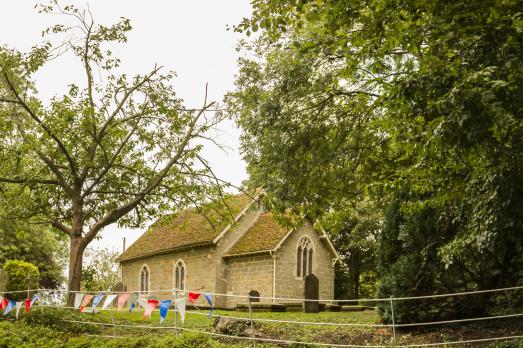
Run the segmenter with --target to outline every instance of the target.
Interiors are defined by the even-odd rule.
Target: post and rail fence
[[[523,313],[516,313],[493,315],[481,317],[424,322],[396,323],[395,303],[399,301],[433,300],[498,292],[522,291],[523,285],[504,288],[443,294],[403,297],[375,298],[347,300],[319,299],[312,299],[277,297],[256,296],[256,300],[263,300],[292,302],[298,301],[303,303],[307,302],[324,303],[389,303],[391,312],[391,324],[375,323],[309,321],[301,320],[283,320],[268,318],[254,318],[252,305],[253,295],[243,295],[211,293],[214,299],[221,297],[233,297],[247,300],[249,310],[248,317],[232,315],[210,314],[192,310],[184,311],[188,315],[204,315],[213,318],[225,318],[248,321],[251,329],[251,337],[223,334],[210,331],[199,330],[183,327],[178,320],[178,309],[172,309],[176,314],[174,318],[174,326],[162,325],[145,325],[116,323],[111,312],[111,322],[102,322],[90,320],[71,320],[70,322],[79,324],[112,327],[112,335],[101,335],[108,338],[125,337],[116,335],[116,329],[133,330],[137,329],[170,330],[177,334],[181,331],[188,332],[195,332],[215,337],[242,340],[250,340],[253,346],[258,342],[281,344],[306,344],[330,347],[427,347],[476,343],[484,343],[505,340],[523,339],[523,333],[509,336],[469,339],[471,340],[450,341],[435,343],[397,345],[396,329],[403,328],[477,322],[483,322],[493,320],[523,318]],[[288,324],[306,326],[318,326],[376,328],[384,328],[392,331],[391,344],[381,345],[370,345],[336,344],[325,342],[304,342],[277,338],[257,337],[255,329],[255,322],[278,324]],[[39,293],[41,297],[40,307],[54,307],[68,309],[75,309],[66,305],[66,298],[69,293],[82,293],[86,294],[101,293],[106,295],[127,293],[141,295],[136,291],[117,291],[95,292],[41,289],[32,289],[31,293]],[[151,290],[147,294],[166,295],[177,300],[187,292],[179,289],[166,289],[164,290]],[[10,294],[15,293],[26,292],[26,290],[18,291],[1,291],[0,294],[6,297]],[[104,310],[112,310],[110,307]]]

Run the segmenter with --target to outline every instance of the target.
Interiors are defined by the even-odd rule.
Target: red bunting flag
[[[159,303],[159,301],[157,300],[147,300],[147,303],[144,312],[143,320],[144,319],[145,321],[146,317],[150,317],[153,310],[154,310],[158,307]]]
[[[188,294],[188,301],[194,304],[197,301],[201,294],[200,293],[190,292]]]
[[[0,309],[5,309],[9,302],[9,300],[1,296],[0,297]]]
[[[25,303],[25,312],[28,313],[29,313],[31,307],[31,303],[32,299],[26,299],[24,303]]]

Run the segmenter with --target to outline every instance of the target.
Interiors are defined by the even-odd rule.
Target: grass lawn
[[[0,342],[0,348],[25,346],[30,347],[137,347],[208,347],[212,348],[233,347],[246,347],[251,345],[251,340],[222,339],[181,331],[179,336],[175,336],[175,322],[174,311],[170,310],[163,324],[159,324],[159,311],[153,312],[152,317],[143,320],[143,310],[137,310],[133,312],[109,310],[94,314],[81,314],[73,310],[59,310],[60,315],[52,314],[54,308],[34,308],[28,317],[23,316],[20,321],[0,321],[0,337],[4,337]],[[392,330],[387,328],[340,326],[334,324],[352,323],[375,324],[380,320],[374,310],[360,312],[323,312],[315,314],[296,312],[285,312],[281,313],[261,312],[252,313],[256,328],[262,338],[271,338],[304,342],[316,342],[336,344],[373,345],[393,345]],[[481,338],[519,335],[523,334],[522,323],[500,320],[485,324],[451,326],[412,330],[397,331],[395,344],[399,345],[457,341]],[[212,322],[207,316],[208,311],[199,311],[200,315],[188,312],[184,323],[178,322],[179,327],[186,329],[213,332]],[[504,343],[494,343],[490,342],[471,345],[457,345],[476,347],[523,347],[523,341],[513,341]],[[261,319],[309,322],[328,322],[334,325],[322,325],[264,322]],[[248,318],[248,313],[231,311],[215,310],[214,315]],[[68,324],[67,320],[75,320],[111,324],[106,326],[79,324]],[[125,336],[119,339],[87,336],[91,334]],[[259,341],[257,347],[272,347],[277,346]],[[39,321],[30,320],[32,313]],[[122,327],[117,325],[130,325],[133,327]],[[295,345],[292,347],[304,347],[304,345]],[[113,320],[117,327],[112,327]],[[167,329],[156,329],[161,326]]]
[[[376,311],[369,310],[361,312],[322,312],[315,314],[296,312],[253,312],[253,318],[256,324],[256,328],[264,338],[270,338],[306,342],[333,343],[331,344],[382,345],[393,344],[393,333],[391,328],[383,327],[364,327],[264,322],[258,319],[264,319],[309,322],[326,322],[336,324],[346,324],[350,323],[371,324],[379,323],[379,318]],[[519,335],[523,334],[521,325],[514,326],[514,321],[492,321],[489,326],[475,324],[435,327],[412,330],[396,330],[396,344],[415,344],[467,340],[481,338]],[[126,324],[135,325],[171,327],[175,326],[174,312],[170,310],[163,324],[159,324],[159,314],[156,310],[151,317],[143,321],[143,311],[128,312],[104,311],[95,315],[87,314],[82,315],[87,319],[93,321],[112,322],[111,313],[116,324]],[[187,313],[185,322],[178,321],[179,327],[196,330],[212,332],[212,321],[205,315]],[[174,333],[174,329],[141,329],[115,328],[116,335],[144,335],[142,334],[162,335],[168,332]],[[248,313],[232,311],[216,310],[215,315],[239,317],[248,319]],[[113,327],[106,327],[104,331],[107,335],[113,333]],[[248,341],[234,340],[238,343],[248,345]],[[201,311],[200,314],[207,314],[207,311]]]

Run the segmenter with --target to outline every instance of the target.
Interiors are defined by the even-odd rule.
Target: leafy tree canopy
[[[303,210],[313,214],[342,208],[345,200],[360,201],[369,196],[382,209],[395,201],[399,192],[407,191],[399,204],[402,217],[399,237],[393,241],[392,252],[414,240],[419,242],[414,253],[427,246],[432,260],[442,261],[444,265],[463,264],[468,275],[462,286],[467,289],[500,287],[520,282],[523,262],[523,206],[519,202],[523,189],[523,72],[523,1],[416,1],[379,0],[367,1],[291,1],[279,2],[259,0],[253,2],[253,15],[234,28],[248,33],[262,30],[258,40],[242,43],[247,56],[240,61],[241,69],[233,92],[227,96],[228,107],[243,130],[242,144],[252,183],[266,187],[277,208]],[[433,228],[444,236],[443,240],[415,239]],[[409,226],[421,217],[437,225],[414,228]],[[440,284],[410,289],[419,293],[441,289]]]

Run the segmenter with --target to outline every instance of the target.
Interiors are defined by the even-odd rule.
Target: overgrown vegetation
[[[38,226],[11,220],[0,219],[0,253],[0,265],[10,260],[22,260],[33,264],[38,267],[40,275],[40,287],[47,288],[57,288],[63,281],[63,270],[65,266],[67,245],[64,238],[49,228],[44,226]],[[33,238],[36,234],[39,238]]]
[[[226,99],[229,110],[243,131],[242,146],[252,185],[265,187],[268,193],[267,205],[281,212],[290,210],[316,218],[338,212],[349,216],[362,202],[370,202],[372,207],[361,220],[369,219],[381,225],[375,230],[378,246],[377,267],[380,297],[396,297],[497,288],[521,284],[523,276],[523,205],[519,202],[523,192],[523,21],[521,0],[429,1],[407,0],[287,1],[283,3],[262,0],[253,2],[254,14],[233,29],[247,34],[260,32],[256,40],[243,42],[240,48],[247,54],[239,61],[241,70],[234,89]],[[506,308],[496,305],[495,295],[485,295],[470,303],[450,302],[399,304],[397,312],[399,322],[479,315]],[[357,225],[346,224],[341,240],[366,241],[370,234],[357,234]],[[384,306],[381,311],[383,320],[390,321],[390,314]],[[335,226],[329,231],[335,240],[339,230]],[[358,251],[352,250],[347,253],[357,258]],[[354,291],[347,287],[347,295]]]
[[[207,347],[248,347],[252,345],[251,340],[218,339],[207,335],[180,331],[178,338],[173,329],[175,325],[174,318],[170,312],[163,326],[169,328],[164,330],[147,329],[147,326],[158,326],[159,316],[158,312],[153,313],[152,318],[144,321],[142,311],[103,312],[98,314],[80,314],[76,311],[48,308],[39,308],[34,313],[17,322],[0,321],[0,347],[160,347],[182,347],[186,348]],[[262,338],[276,338],[304,342],[292,346],[301,347],[307,342],[320,342],[336,344],[375,345],[388,344],[392,339],[392,330],[378,328],[338,327],[334,325],[311,326],[288,323],[272,323],[256,321],[256,329]],[[505,336],[511,335],[518,327],[514,321],[502,321],[495,323],[456,327],[450,326],[409,331],[397,331],[396,344],[432,343],[444,341]],[[361,323],[374,324],[380,319],[375,311],[363,312],[324,312],[313,314],[296,312],[282,313],[254,313],[254,320],[261,318],[269,319],[312,322],[317,321],[336,323]],[[179,320],[178,325],[184,328],[205,331],[212,331],[212,321],[204,315],[196,315],[188,314],[183,325]],[[94,321],[110,324],[105,326],[70,323],[66,320]],[[222,315],[244,316],[248,319],[248,313],[221,311],[216,311]],[[116,324],[145,326],[145,328],[120,327],[112,328],[112,317]],[[275,347],[280,345],[264,342],[257,342],[258,347]],[[126,337],[117,339],[97,337],[114,334]],[[501,347],[518,347],[518,341],[511,341]]]

